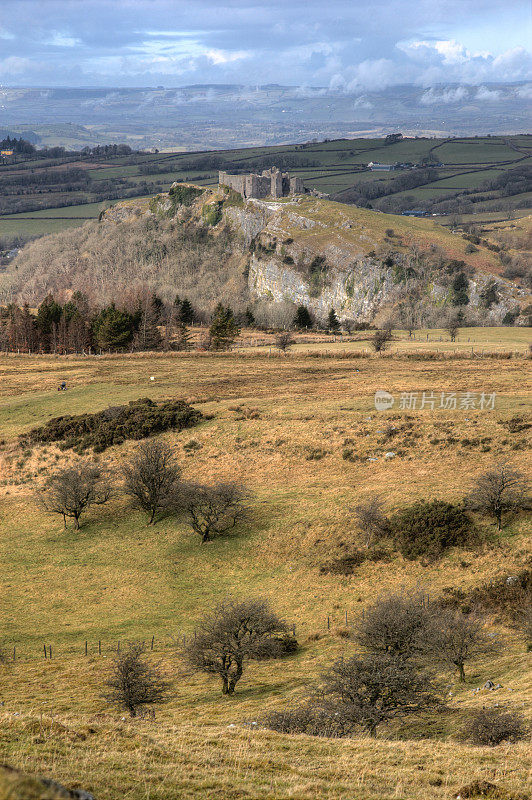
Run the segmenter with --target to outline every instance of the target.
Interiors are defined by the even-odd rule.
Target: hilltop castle
[[[270,196],[275,199],[296,194],[303,194],[305,190],[303,180],[298,177],[292,177],[287,173],[282,173],[278,168],[274,167],[263,171],[261,175],[255,174],[233,175],[223,171],[219,171],[219,185],[228,187],[237,192],[245,198],[264,198]]]

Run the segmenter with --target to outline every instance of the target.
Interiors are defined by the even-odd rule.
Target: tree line
[[[177,296],[171,306],[166,305],[155,293],[138,295],[129,306],[117,306],[114,302],[99,309],[92,308],[86,296],[80,292],[75,292],[67,303],[63,304],[57,302],[52,294],[47,295],[34,313],[27,303],[21,308],[13,303],[0,309],[0,349],[7,351],[14,351],[52,353],[75,353],[101,350],[120,351],[132,350],[185,349],[189,339],[187,328],[194,320],[195,312],[189,299]]]

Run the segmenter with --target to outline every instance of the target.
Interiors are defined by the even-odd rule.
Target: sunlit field
[[[355,654],[356,646],[346,635],[364,607],[384,591],[418,589],[435,598],[451,585],[466,590],[498,576],[515,574],[531,563],[530,518],[523,514],[509,518],[500,535],[489,518],[478,518],[484,543],[469,550],[453,549],[438,562],[407,561],[397,554],[388,562],[364,562],[350,577],[322,573],[319,566],[358,537],[352,510],[359,500],[379,491],[389,511],[421,498],[460,501],[476,475],[501,458],[530,473],[531,372],[528,356],[529,329],[463,329],[453,344],[444,331],[398,332],[384,356],[370,354],[369,332],[342,338],[309,336],[283,356],[265,335],[248,333],[234,352],[51,357],[0,356],[0,566],[3,590],[0,636],[7,661],[1,668],[0,761],[91,791],[98,800],[198,798],[297,798],[301,800],[417,800],[452,797],[475,778],[491,781],[514,793],[530,792],[530,741],[487,748],[471,746],[459,736],[469,709],[500,703],[531,717],[532,661],[521,632],[496,616],[489,623],[506,641],[501,654],[472,662],[463,686],[450,671],[437,673],[449,709],[439,714],[407,719],[381,729],[377,741],[363,737],[341,740],[277,734],[260,726],[266,712],[299,703],[334,658]],[[175,447],[185,478],[209,482],[222,479],[242,481],[252,493],[251,518],[228,536],[202,546],[182,518],[163,518],[153,527],[119,495],[105,506],[87,511],[79,532],[40,510],[35,498],[47,474],[78,457],[53,445],[21,447],[17,436],[55,416],[95,411],[148,396],[155,400],[186,398],[206,417],[196,428],[161,436]],[[227,595],[237,598],[264,597],[294,628],[301,650],[285,659],[249,664],[233,698],[223,698],[215,678],[185,672],[178,652],[184,637],[191,637],[200,616]],[[146,641],[149,658],[159,662],[173,683],[170,701],[157,709],[155,718],[130,720],[102,700],[103,682],[118,646],[134,640]],[[130,441],[90,457],[110,466],[114,474],[136,445]],[[377,389],[394,396],[393,408],[378,412],[373,401]],[[457,392],[457,410],[440,409],[441,395]],[[489,679],[503,684],[497,692],[472,691]],[[465,392],[475,401],[459,408]],[[493,397],[492,407],[480,401],[482,395]],[[64,379],[68,391],[56,391]],[[518,417],[518,430],[507,422]]]

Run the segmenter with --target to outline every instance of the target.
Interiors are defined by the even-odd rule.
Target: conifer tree
[[[213,350],[228,350],[240,332],[239,328],[234,318],[233,310],[229,307],[225,307],[220,303],[216,308],[213,315],[209,332],[210,345]]]
[[[335,309],[331,307],[328,317],[327,325],[329,330],[334,331],[334,332],[338,331],[340,327],[340,323],[336,314]]]

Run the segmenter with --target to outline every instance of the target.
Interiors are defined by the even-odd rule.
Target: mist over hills
[[[304,86],[217,84],[196,85],[177,88],[0,88],[0,128],[19,134],[28,130],[37,135],[40,145],[61,145],[81,148],[87,144],[123,141],[137,147],[203,149],[250,145],[269,145],[314,139],[382,135],[399,130],[408,135],[475,135],[520,133],[530,129],[530,101],[532,97],[532,84],[528,83],[465,85],[456,84],[426,88],[408,85],[355,93],[339,89]]]

